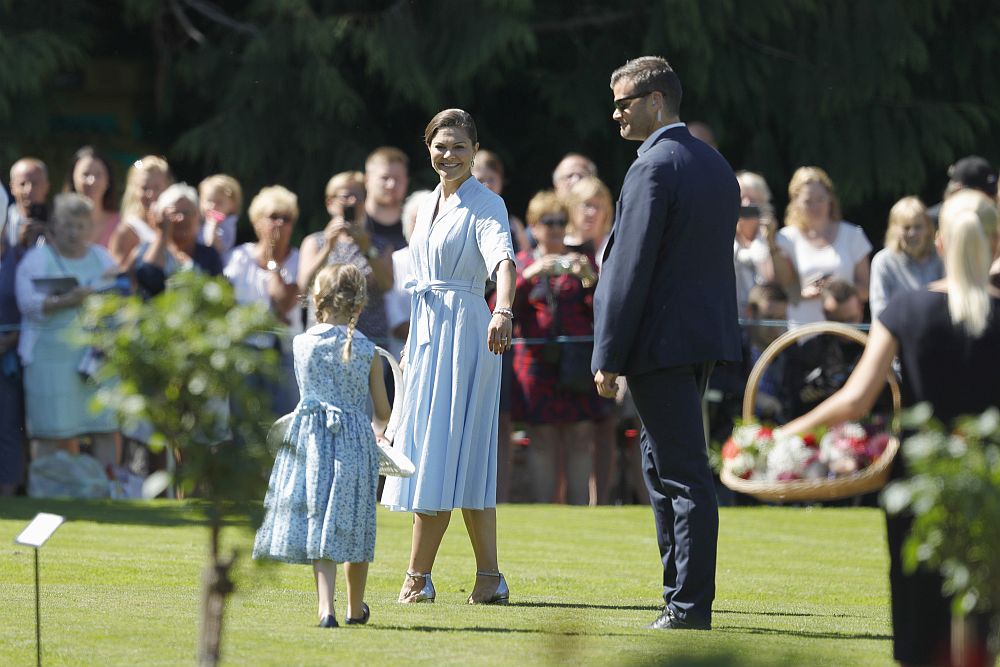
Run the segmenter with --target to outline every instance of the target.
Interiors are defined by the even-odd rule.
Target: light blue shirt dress
[[[501,358],[488,350],[487,333],[492,314],[484,298],[485,283],[503,259],[514,259],[507,213],[503,200],[473,178],[467,179],[434,216],[441,186],[423,200],[409,244],[413,274],[406,287],[412,292],[410,333],[407,341],[403,407],[394,443],[416,464],[416,474],[409,478],[387,477],[381,502],[392,510],[431,514],[456,508],[483,509],[496,506],[496,476]]]

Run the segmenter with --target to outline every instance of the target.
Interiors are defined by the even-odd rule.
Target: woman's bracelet
[[[504,317],[508,318],[512,320],[514,317],[513,311],[509,308],[497,308],[493,310],[493,315],[500,315]]]

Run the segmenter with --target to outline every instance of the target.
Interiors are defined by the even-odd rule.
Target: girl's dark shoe
[[[347,617],[344,622],[345,625],[351,625],[356,624],[363,625],[367,623],[370,617],[370,611],[369,607],[366,603],[362,603],[363,612],[361,618],[353,618]]]

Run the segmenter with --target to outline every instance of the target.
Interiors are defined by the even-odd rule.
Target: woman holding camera
[[[536,500],[540,502],[568,502],[588,505],[593,441],[593,420],[606,414],[608,407],[598,396],[592,383],[574,382],[575,375],[581,378],[590,371],[591,343],[555,343],[526,344],[515,347],[514,371],[520,390],[514,397],[513,419],[527,423],[534,459]],[[553,192],[540,192],[529,202],[526,218],[537,244],[535,249],[522,252],[519,258],[522,269],[517,279],[515,317],[521,337],[551,339],[559,336],[591,336],[593,332],[593,289],[597,279],[596,271],[586,255],[567,251],[564,242],[568,216],[566,207]]]
[[[103,464],[117,464],[119,458],[117,428],[113,413],[106,410],[96,413],[90,412],[90,404],[98,387],[82,375],[87,369],[80,365],[88,356],[88,349],[73,342],[70,336],[78,326],[77,314],[86,297],[95,291],[93,285],[113,276],[118,270],[115,261],[103,247],[90,243],[93,231],[92,204],[83,195],[65,192],[55,198],[54,218],[47,244],[30,250],[19,265],[16,276],[17,305],[24,317],[18,350],[24,370],[27,436],[33,440],[33,459],[48,454],[60,448],[76,453],[79,447],[78,437],[89,433],[92,437],[94,454]]]
[[[794,266],[777,242],[777,224],[775,219],[770,190],[762,176],[754,172],[742,171],[736,174],[741,194],[741,206],[735,234],[733,247],[737,292],[737,301],[741,317],[747,315],[750,290],[756,285],[772,282],[778,283],[786,293],[795,295],[799,292],[798,276]]]
[[[151,218],[154,224],[156,235],[154,242],[140,244],[134,266],[135,278],[143,298],[150,298],[165,290],[167,278],[179,270],[196,269],[210,276],[219,276],[223,270],[223,264],[218,252],[214,247],[204,245],[198,241],[199,203],[197,190],[185,183],[178,183],[168,187],[151,207]]]
[[[325,266],[336,264],[350,264],[359,269],[366,278],[369,298],[357,324],[357,330],[380,345],[385,345],[388,333],[384,294],[393,287],[392,259],[387,242],[369,233],[363,225],[366,193],[363,173],[355,171],[338,173],[328,181],[325,191],[325,203],[330,220],[323,231],[308,235],[301,244],[301,270],[299,276],[299,286],[303,293],[308,293],[317,273]],[[314,307],[310,300],[307,321],[307,327],[315,323]]]

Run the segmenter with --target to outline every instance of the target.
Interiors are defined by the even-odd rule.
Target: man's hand
[[[619,374],[602,370],[598,370],[594,377],[596,387],[599,395],[606,398],[615,398],[617,394],[618,388],[616,381]]]

